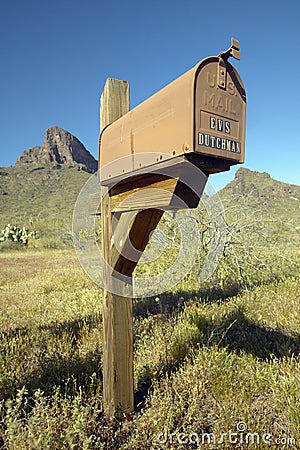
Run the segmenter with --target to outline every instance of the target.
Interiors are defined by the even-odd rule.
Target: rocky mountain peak
[[[97,169],[97,161],[77,138],[70,133],[57,126],[52,126],[45,131],[44,136],[44,142],[41,146],[37,146],[23,152],[21,156],[16,160],[16,165],[35,163],[45,165],[51,165],[56,166],[65,164],[71,167],[76,167],[91,173],[95,172]]]
[[[233,194],[235,198],[240,196],[261,198],[276,199],[288,196],[292,196],[297,199],[300,199],[300,186],[285,183],[272,178],[269,173],[263,172],[253,171],[247,168],[241,167],[237,171],[233,180],[227,185],[225,189]]]

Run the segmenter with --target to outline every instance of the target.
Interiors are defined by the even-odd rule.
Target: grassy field
[[[106,422],[102,407],[102,330],[101,291],[81,269],[72,246],[71,216],[78,193],[90,175],[72,168],[51,169],[35,165],[0,169],[0,195],[1,229],[9,223],[37,231],[40,239],[30,241],[27,249],[9,240],[0,244],[0,448],[4,450],[117,449],[121,450],[206,448],[214,450],[300,448],[300,266],[299,237],[300,187],[273,180],[268,174],[239,169],[233,181],[220,192],[226,216],[226,240],[222,258],[213,276],[207,281],[199,283],[199,270],[194,270],[170,291],[153,298],[134,300],[134,342],[135,412],[132,419],[113,424]],[[198,262],[200,266],[211,245],[213,222],[209,222],[202,204],[195,215],[201,237]],[[136,277],[142,277],[161,273],[174,262],[176,251],[168,246],[165,252],[155,263],[137,266]],[[160,225],[162,229],[167,223],[162,219]]]
[[[259,277],[251,275],[247,283],[235,283],[235,277],[222,277],[222,263],[211,283],[201,286],[192,273],[170,292],[154,298],[136,300],[134,310],[134,358],[136,411],[133,418],[113,425],[106,422],[102,409],[102,347],[101,292],[82,270],[72,250],[45,250],[5,251],[0,253],[0,447],[4,449],[153,449],[175,448],[241,449],[300,448],[300,320],[299,251],[294,247],[286,250],[274,247],[266,251],[266,259],[270,260],[267,270],[261,269]]]

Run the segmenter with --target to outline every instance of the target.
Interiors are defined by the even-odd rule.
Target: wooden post
[[[120,418],[133,412],[134,407],[133,392],[133,344],[132,321],[132,283],[124,287],[126,296],[122,297],[111,292],[113,288],[113,280],[110,270],[104,268],[104,275],[107,289],[103,289],[103,335],[104,339],[103,348],[103,402],[105,414],[110,418]],[[129,82],[108,78],[101,96],[100,113],[100,124],[101,130],[129,111]],[[102,240],[102,249],[104,258],[111,267],[111,252],[113,232],[112,227],[113,216],[111,195],[107,190],[101,206]]]
[[[107,126],[115,121],[123,115],[127,113],[130,107],[129,92],[129,83],[126,81],[119,80],[112,78],[108,78],[104,87],[100,100],[100,129],[101,131]]]
[[[125,181],[125,189],[127,195],[132,193],[139,194],[133,202],[126,202],[124,195],[124,183],[119,183],[110,189],[102,187],[106,192],[101,205],[102,243],[103,258],[108,263],[103,272],[105,287],[103,291],[103,402],[105,414],[110,418],[121,418],[133,412],[134,408],[133,385],[133,343],[132,320],[132,275],[141,254],[145,249],[151,234],[158,224],[163,214],[161,207],[172,204],[172,197],[178,183],[178,179],[166,179],[155,174],[149,186],[137,183],[137,189],[128,189]],[[129,86],[127,82],[108,78],[101,97],[100,113],[101,123],[101,130],[129,111]],[[114,284],[125,275],[130,282],[121,284],[123,290],[121,295],[114,294]],[[155,188],[160,194],[155,200],[151,194]],[[124,209],[120,208],[120,203],[124,204]],[[132,216],[132,210],[137,211]]]

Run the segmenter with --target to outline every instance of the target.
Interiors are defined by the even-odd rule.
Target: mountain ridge
[[[230,189],[233,195],[235,194],[250,195],[257,195],[255,196],[266,194],[271,187],[272,192],[284,194],[292,194],[299,195],[300,190],[300,186],[293,184],[280,181],[271,177],[271,175],[267,172],[261,172],[249,169],[245,167],[240,167],[237,171],[233,180],[226,185],[225,188]]]

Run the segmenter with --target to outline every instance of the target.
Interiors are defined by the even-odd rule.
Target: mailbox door
[[[195,115],[194,148],[195,152],[220,158],[231,160],[233,164],[244,162],[245,125],[246,100],[245,91],[241,80],[235,68],[228,62],[216,57],[205,59],[200,65],[195,80]]]

